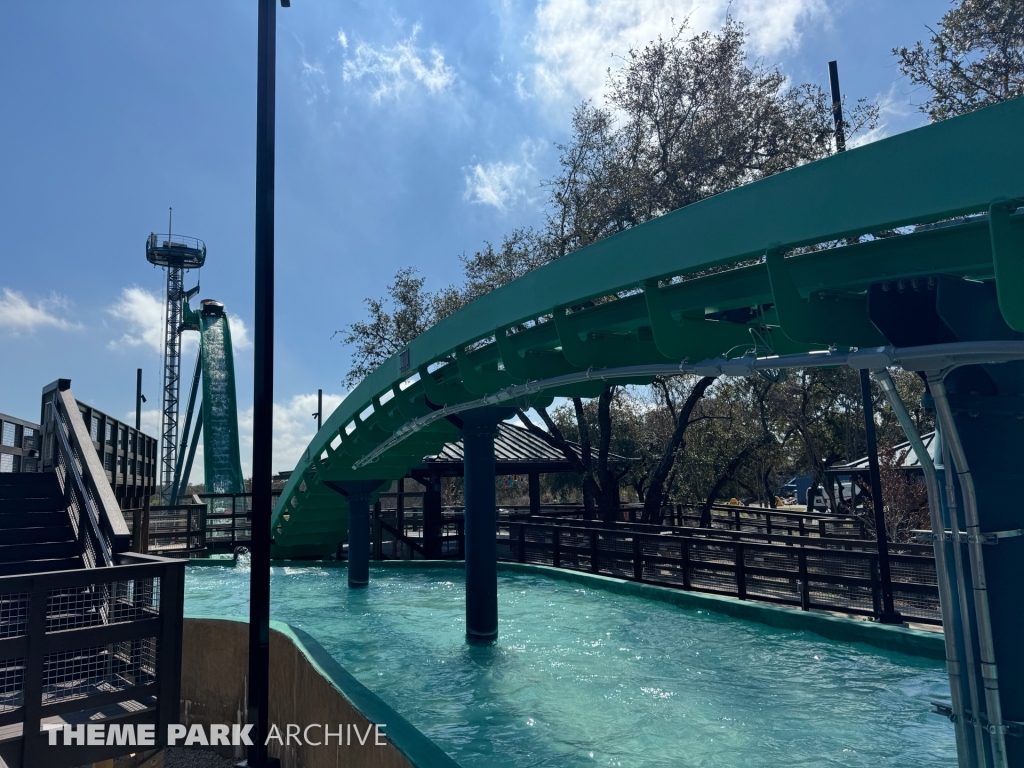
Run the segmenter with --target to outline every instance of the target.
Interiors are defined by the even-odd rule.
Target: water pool
[[[467,768],[570,768],[592,766],[736,768],[782,766],[955,766],[955,746],[951,723],[929,712],[931,699],[948,697],[948,683],[942,663],[824,639],[811,633],[782,630],[525,573],[499,573],[500,638],[491,648],[465,645],[462,570],[372,568],[369,589],[349,591],[344,568],[274,568],[272,572],[272,617],[309,631],[346,669]],[[248,618],[248,568],[190,567],[185,586],[185,614]]]

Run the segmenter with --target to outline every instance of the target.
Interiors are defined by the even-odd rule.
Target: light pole
[[[250,594],[248,722],[254,726],[253,743],[248,752],[248,768],[279,768],[280,761],[267,755],[269,690],[270,530],[272,506],[273,335],[274,327],[274,186],[275,128],[276,0],[259,0],[256,162],[255,248],[254,380]],[[288,7],[291,0],[281,0],[282,7]]]

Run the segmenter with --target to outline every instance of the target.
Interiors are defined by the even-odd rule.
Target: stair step
[[[60,486],[55,473],[51,472],[43,473],[0,473],[0,499],[15,498],[26,496],[54,495],[61,496]]]
[[[51,525],[49,526],[38,526],[4,530],[2,538],[4,545],[34,545],[42,543],[75,542],[75,537],[70,525],[58,526]]]
[[[28,546],[16,544],[10,544],[0,545],[0,563],[13,563],[29,561],[56,559],[61,559],[78,556],[79,552],[78,543],[73,540],[53,542],[37,543]]]
[[[79,569],[84,567],[80,556],[71,558],[59,558],[21,562],[0,563],[0,576],[13,575],[19,575]]]
[[[68,513],[64,510],[51,510],[45,511],[18,513],[0,513],[0,530],[41,527],[61,527],[70,526],[70,519]]]
[[[48,511],[61,510],[65,508],[65,503],[62,498],[38,497],[31,498],[11,499],[6,499],[0,500],[0,514],[12,514],[22,512]]]

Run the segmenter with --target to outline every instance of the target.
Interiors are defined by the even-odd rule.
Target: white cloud
[[[120,339],[108,341],[108,348],[115,349],[123,345],[134,347],[147,346],[162,355],[164,349],[165,305],[163,297],[138,286],[133,286],[122,290],[121,295],[107,311],[111,315],[124,324],[124,331]]]
[[[600,100],[605,85],[607,68],[617,68],[621,56],[625,56],[631,47],[642,46],[661,35],[672,34],[674,20],[677,25],[689,16],[689,29],[694,34],[719,28],[728,13],[746,25],[751,52],[758,55],[772,55],[794,47],[799,43],[801,22],[822,15],[826,0],[632,0],[542,0],[537,8],[532,40],[538,60],[534,70],[535,91],[562,113],[565,105],[581,98]]]
[[[41,299],[32,304],[22,293],[4,287],[0,301],[0,331],[13,335],[32,332],[40,328],[50,327],[64,330],[81,328],[81,323],[73,323],[54,313],[58,310],[67,310],[69,301],[59,295],[53,294],[47,299]]]
[[[317,393],[294,395],[287,403],[275,403],[274,411],[272,468],[274,472],[293,469],[316,432],[316,422],[312,415],[317,409]],[[253,411],[251,407],[239,413],[240,446],[243,474],[248,477],[251,473]],[[324,422],[343,400],[345,396],[324,392],[323,397]]]
[[[418,24],[408,38],[393,45],[375,47],[365,42],[358,42],[351,57],[346,60],[343,66],[343,77],[346,82],[366,81],[370,84],[372,98],[378,103],[386,99],[396,99],[417,86],[432,94],[443,92],[455,82],[454,70],[446,63],[442,51],[436,47],[422,48],[417,45],[416,39],[420,31]],[[348,48],[348,38],[339,32],[339,43],[344,38],[343,47]]]
[[[232,345],[234,351],[247,350],[253,346],[247,325],[237,316],[233,315],[229,315],[229,323],[231,331]]]
[[[314,104],[322,98],[327,99],[330,94],[325,70],[319,61],[310,62],[303,58],[302,63],[301,84],[307,96],[307,104]]]
[[[342,47],[342,48],[347,49],[349,45],[347,36],[343,30],[339,28],[336,38],[338,42]]]
[[[311,415],[316,411],[317,395],[313,393],[293,396],[287,403],[274,403],[274,430],[272,466],[275,473],[293,469],[316,432],[316,421]],[[253,408],[251,407],[238,413],[240,458],[244,477],[249,477],[251,473]],[[161,410],[157,409],[143,409],[141,416],[142,431],[157,438],[161,433]],[[204,441],[201,437],[198,445],[189,482],[193,484],[202,483],[204,479]],[[328,418],[343,400],[344,395],[324,393],[323,398],[324,420]],[[134,410],[124,415],[126,422],[134,423]],[[184,423],[184,405],[179,418],[179,429]]]
[[[122,337],[107,342],[110,349],[116,349],[122,346],[136,347],[145,346],[162,355],[164,349],[165,317],[166,307],[164,297],[137,286],[123,289],[120,295],[107,312],[124,325]],[[252,343],[247,325],[237,316],[228,314],[232,335],[233,350],[239,351],[251,348]],[[182,335],[182,354],[189,353],[197,348],[199,334],[185,331]]]
[[[524,198],[529,198],[529,185],[536,185],[536,172],[534,160],[541,149],[539,142],[527,140],[520,146],[518,159],[505,162],[501,161],[479,164],[464,168],[465,187],[463,199],[474,204],[490,205],[504,212],[510,204]]]
[[[884,138],[907,129],[910,121],[915,114],[924,122],[924,118],[917,111],[906,94],[901,91],[898,83],[893,83],[888,94],[877,96],[875,100],[879,105],[879,122],[875,128],[855,136],[847,143],[848,148],[855,148]]]

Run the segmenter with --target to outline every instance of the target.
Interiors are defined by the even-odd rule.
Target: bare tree
[[[931,91],[930,98],[918,107],[935,122],[1020,96],[1024,91],[1024,6],[1017,0],[962,0],[944,15],[935,29],[928,28],[931,36],[927,45],[919,41],[913,46],[892,49],[900,69],[914,85],[923,86]]]

